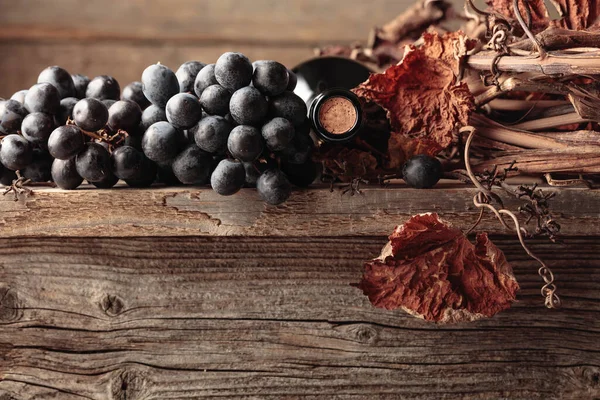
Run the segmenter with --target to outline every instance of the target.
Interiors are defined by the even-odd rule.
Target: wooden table
[[[62,191],[55,189],[38,189],[33,196],[14,202],[10,196],[0,197],[0,399],[146,399],[217,398],[472,398],[537,398],[590,399],[600,397],[600,219],[597,190],[563,189],[551,204],[567,236],[561,245],[541,239],[529,242],[555,272],[564,306],[560,311],[544,309],[536,263],[525,254],[513,236],[506,236],[488,215],[480,227],[491,232],[513,266],[522,289],[513,308],[493,318],[469,324],[439,326],[416,319],[403,312],[375,309],[352,284],[361,278],[362,262],[377,255],[394,227],[416,212],[436,211],[459,228],[469,227],[478,216],[471,203],[474,189],[442,185],[437,189],[421,191],[399,187],[366,189],[363,195],[345,196],[324,188],[298,191],[282,207],[265,206],[251,189],[227,198],[199,188],[165,188]],[[516,210],[519,201],[510,200],[507,205]]]

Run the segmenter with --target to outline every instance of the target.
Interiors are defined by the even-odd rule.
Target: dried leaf
[[[456,128],[467,124],[469,116],[474,108],[474,99],[466,84],[456,82],[459,66],[465,54],[474,44],[461,32],[453,32],[441,36],[436,33],[427,33],[423,36],[424,44],[418,48],[408,46],[403,61],[380,74],[374,74],[364,83],[355,89],[356,94],[381,106],[387,111],[393,133],[389,143],[389,165],[401,165],[404,159],[418,153],[434,155],[449,147],[456,139]]]
[[[528,0],[529,7],[531,12],[531,30],[535,33],[541,32],[549,26],[550,20],[547,9],[543,0]],[[515,22],[512,25],[519,26],[514,11],[513,0],[485,0],[492,12],[496,13]],[[526,7],[523,0],[519,0],[519,10],[525,21],[527,20]]]
[[[485,233],[478,234],[474,246],[460,230],[451,227],[435,214],[421,214],[413,217],[402,226],[397,227],[379,258],[365,263],[365,270],[362,281],[356,286],[362,290],[374,306],[391,310],[399,308],[426,320],[441,323],[454,323],[490,317],[503,310],[510,308],[519,287],[511,268],[501,250],[493,244]]]
[[[343,182],[349,182],[355,179],[371,179],[376,178],[383,173],[378,168],[378,164],[376,159],[371,153],[354,148],[335,146],[324,152],[319,152],[314,155],[314,160],[323,164],[323,168],[324,174],[338,179]]]

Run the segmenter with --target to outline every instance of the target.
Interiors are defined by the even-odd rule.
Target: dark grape
[[[0,161],[4,167],[14,171],[23,169],[24,168],[31,163],[33,155],[33,149],[30,143],[26,139],[19,135],[15,134],[5,136],[2,140],[0,150]]]
[[[47,182],[51,180],[51,170],[52,164],[54,159],[47,152],[40,149],[34,149],[31,163],[21,170],[22,175],[25,179],[29,179],[33,182]]]
[[[403,178],[409,186],[420,189],[423,188],[432,188],[441,179],[443,172],[442,164],[437,158],[425,155],[416,155],[408,160],[403,167]]]
[[[312,150],[314,147],[314,143],[310,136],[310,123],[307,122],[297,127],[296,128],[294,137],[285,149],[278,153],[285,161],[294,164],[304,164],[310,157]]]
[[[202,108],[197,98],[193,95],[185,93],[181,93],[174,96],[167,102],[166,111],[167,120],[175,127],[181,129],[189,129],[196,125],[200,120],[202,116]]]
[[[141,129],[144,133],[152,124],[163,121],[167,121],[165,109],[154,105],[151,105],[143,111],[140,126]]]
[[[157,122],[148,128],[144,134],[142,140],[142,148],[145,155],[151,160],[162,165],[171,163],[185,144],[185,138],[181,130],[177,129],[167,122]]]
[[[257,190],[261,198],[268,204],[275,205],[281,204],[287,200],[291,194],[291,185],[287,177],[281,170],[276,169],[272,169],[264,172],[258,179],[256,184]]]
[[[291,122],[295,127],[301,124],[306,120],[308,111],[305,102],[293,92],[287,91],[280,95],[270,98],[269,105],[269,113],[271,117],[281,117],[286,119]]]
[[[253,69],[252,65],[246,56],[240,53],[227,52],[220,56],[215,65],[215,77],[218,83],[225,88],[233,92],[244,87],[249,85],[252,81]]]
[[[272,151],[279,151],[285,149],[293,138],[295,133],[294,127],[287,119],[276,117],[264,125],[261,130],[262,135],[265,140],[268,149]]]
[[[122,146],[113,151],[111,157],[113,173],[119,178],[124,180],[131,179],[135,180],[142,177],[143,169],[145,162],[145,157],[142,152],[130,146]]]
[[[59,112],[60,106],[60,98],[58,90],[52,85],[48,83],[41,83],[33,86],[29,89],[25,97],[24,107],[30,112],[41,112],[53,115]]]
[[[105,105],[100,101],[94,98],[87,98],[77,102],[73,110],[73,118],[75,122],[80,128],[89,132],[94,132],[104,128],[108,120],[109,113]]]
[[[200,98],[204,90],[208,87],[214,85],[218,83],[215,77],[215,64],[209,64],[204,67],[198,74],[195,81],[194,86],[194,91],[197,97]]]
[[[295,73],[288,69],[288,76],[289,80],[288,85],[286,90],[289,91],[294,91],[297,85],[297,77]]]
[[[84,75],[80,74],[75,74],[71,76],[73,81],[74,85],[75,92],[74,97],[81,99],[85,98],[86,94],[87,88],[90,82],[90,78]]]
[[[90,183],[95,182],[99,182],[107,178],[112,174],[110,166],[110,154],[102,145],[92,142],[88,142],[82,151],[77,154],[76,159],[76,168],[79,175]]]
[[[17,133],[20,129],[22,123],[28,112],[22,104],[15,100],[6,100],[4,101],[0,101],[0,133],[5,135],[8,134]]]
[[[219,154],[224,154],[227,149],[227,140],[232,129],[231,125],[225,118],[218,116],[208,116],[200,121],[197,125],[189,131],[193,135],[196,145],[200,148],[210,153]]]
[[[155,182],[157,175],[157,165],[149,159],[145,157],[141,175],[138,179],[129,179],[125,180],[128,186],[136,188],[142,188],[149,187]]]
[[[140,151],[142,151],[142,146],[141,146],[143,134],[135,133],[137,134],[130,134],[126,136],[123,142],[123,146],[130,146]]]
[[[180,66],[176,72],[176,76],[178,80],[180,87],[180,93],[194,93],[194,87],[195,81],[199,72],[207,65],[197,61],[188,61]]]
[[[248,162],[256,160],[260,155],[264,149],[262,137],[260,131],[254,127],[245,125],[241,125],[233,128],[228,138],[227,145],[228,149],[232,156],[241,161]]]
[[[110,99],[104,99],[106,100],[101,100],[101,101],[105,106],[107,109],[107,110],[111,108],[117,101],[118,100]]]
[[[20,90],[12,95],[10,99],[13,100],[17,101],[23,105],[24,105],[26,95],[28,91],[29,90]]]
[[[66,160],[75,157],[84,148],[85,142],[83,134],[80,129],[80,128],[74,125],[60,126],[52,132],[48,140],[48,150],[53,157],[57,159]]]
[[[47,83],[51,84],[58,90],[60,98],[63,99],[69,97],[74,97],[76,94],[75,88],[73,80],[71,76],[67,71],[62,68],[58,66],[52,66],[43,70],[39,75],[37,83]]]
[[[230,101],[230,106],[229,110],[231,115],[236,122],[241,125],[254,125],[259,126],[264,120],[268,111],[268,104],[266,99],[256,88],[250,87],[244,87],[233,94]]]
[[[223,87],[217,84],[208,87],[203,91],[199,101],[204,111],[210,115],[216,115],[225,116],[229,111],[229,106],[231,97],[231,93]]]
[[[141,110],[145,110],[151,103],[145,96],[143,92],[143,86],[141,82],[132,82],[123,89],[121,97],[121,100],[127,100],[132,101],[138,104]]]
[[[121,100],[113,104],[108,111],[108,125],[114,132],[120,129],[128,132],[137,128],[141,121],[142,111],[137,103],[127,100]]]
[[[213,160],[212,155],[199,148],[195,144],[191,144],[182,152],[177,156],[173,162],[172,167],[173,172],[177,179],[184,184],[188,184],[203,185],[208,183],[210,177],[213,164]]]
[[[100,100],[118,100],[120,97],[120,86],[116,79],[112,77],[105,75],[100,76],[96,77],[90,81],[86,89],[86,98],[94,98]]]
[[[108,172],[105,177],[99,181],[94,182],[90,182],[91,184],[97,188],[102,189],[109,189],[113,187],[118,183],[119,179],[120,178],[116,177],[113,173]]]
[[[177,178],[173,172],[171,165],[165,166],[158,166],[158,174],[157,178],[158,182],[163,183],[169,186],[178,186],[182,184]]]
[[[33,145],[38,146],[43,148],[47,148],[48,139],[55,128],[55,123],[53,118],[47,114],[41,113],[30,113],[23,121],[21,128],[21,132],[24,138],[29,141]]]
[[[307,187],[315,181],[319,174],[319,169],[317,164],[309,159],[304,164],[295,164],[284,161],[281,164],[281,169],[286,175],[291,183],[296,186],[304,188]]]
[[[256,161],[254,162],[244,162],[245,174],[246,172],[245,185],[248,187],[255,187],[257,181],[261,174],[269,168],[269,164]]]
[[[0,177],[0,184],[4,185],[5,186],[10,186],[13,182],[13,181],[18,179],[16,172],[6,168],[2,167],[0,170],[1,170]]]
[[[285,66],[275,61],[263,61],[255,65],[255,67],[252,80],[253,86],[257,88],[261,93],[267,96],[275,96],[281,94],[287,89],[289,82],[288,70]]]
[[[241,162],[233,160],[225,159],[219,162],[212,174],[210,182],[213,189],[218,194],[226,196],[235,194],[242,188],[245,182],[245,177],[246,175],[244,166]]]
[[[73,190],[80,186],[83,180],[76,171],[75,158],[70,159],[66,160],[55,159],[52,164],[51,169],[51,175],[52,179],[59,188],[67,190]]]
[[[180,90],[179,83],[175,74],[171,69],[161,64],[157,64],[149,66],[145,69],[142,75],[143,92],[147,99],[154,105],[164,108],[170,98],[179,93]]]
[[[73,118],[73,110],[75,105],[79,100],[74,97],[68,97],[61,100],[59,113],[55,116],[56,118],[57,125],[62,125],[66,124],[67,120]]]

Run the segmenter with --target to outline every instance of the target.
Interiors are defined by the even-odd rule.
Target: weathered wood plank
[[[0,198],[0,237],[29,236],[74,236],[97,237],[233,235],[270,236],[334,236],[389,235],[392,229],[416,213],[436,212],[459,228],[467,230],[477,219],[478,211],[471,201],[477,190],[450,184],[441,184],[431,190],[417,190],[399,186],[383,188],[379,187],[364,188],[362,195],[343,195],[339,190],[332,193],[326,188],[295,191],[287,202],[280,206],[267,206],[253,189],[245,189],[232,197],[219,196],[208,188],[170,187],[158,187],[142,190],[123,187],[110,190],[87,188],[75,191],[64,191],[56,189],[38,189],[34,195],[16,202],[8,195]],[[593,190],[561,189],[557,196],[551,200],[551,207],[565,235],[600,235],[599,192]],[[490,213],[486,213],[479,229],[492,233],[507,233]],[[515,211],[523,202],[507,197],[506,206]]]
[[[514,240],[495,238],[514,267],[522,289],[513,308],[489,320],[454,326],[435,326],[401,313],[373,309],[357,289],[348,286],[360,278],[362,261],[376,255],[385,241],[384,237],[339,238],[194,238],[114,239],[72,238],[0,239],[0,398],[29,399],[172,399],[205,397],[290,398],[529,398],[591,399],[600,396],[600,242],[595,238],[571,238],[562,247],[537,240],[532,248],[546,257],[555,271],[565,308],[553,311],[543,309],[535,263],[528,259]]]
[[[125,1],[115,0],[87,0],[85,5],[78,0],[65,0],[49,2],[44,0],[0,0],[0,39],[9,40],[36,39],[89,39],[95,41],[99,39],[114,39],[160,41],[200,41],[213,43],[220,41],[237,41],[247,43],[326,43],[364,41],[373,26],[384,24],[412,4],[412,0],[294,0],[256,0],[250,1],[228,0],[148,0]]]

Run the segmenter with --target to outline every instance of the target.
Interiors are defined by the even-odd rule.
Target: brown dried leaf
[[[510,308],[519,287],[511,268],[501,250],[493,244],[485,233],[479,233],[474,246],[460,230],[451,227],[435,214],[422,214],[414,216],[403,225],[396,228],[379,258],[365,263],[365,270],[362,281],[356,286],[362,290],[374,306],[391,310],[399,308],[426,320],[441,323],[454,323],[490,317],[503,310]]]
[[[453,32],[441,36],[436,33],[424,33],[424,43],[420,48],[408,47],[402,62],[389,68],[383,74],[373,74],[369,79],[354,90],[356,94],[381,106],[387,111],[393,133],[389,143],[389,165],[395,166],[400,165],[404,159],[418,153],[434,155],[447,148],[455,141],[456,128],[467,124],[469,116],[474,108],[474,99],[466,84],[461,82],[457,84],[459,65],[467,51],[475,44],[461,32]]]
[[[314,160],[323,164],[323,168],[324,174],[334,177],[344,182],[349,182],[355,179],[371,179],[376,178],[382,173],[378,168],[378,164],[376,159],[371,153],[354,148],[335,146],[324,152],[319,152],[314,155]]]
[[[547,9],[543,0],[528,0],[529,8],[530,6],[532,20],[531,29],[534,34],[542,31],[548,27],[550,22]],[[513,0],[486,0],[486,2],[491,10],[491,11],[509,19],[510,20],[514,21],[513,25],[518,26],[518,23],[514,11]],[[527,20],[526,15],[526,7],[523,0],[519,0],[519,10],[525,21]]]

